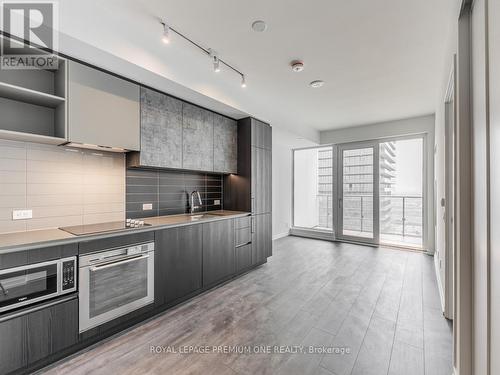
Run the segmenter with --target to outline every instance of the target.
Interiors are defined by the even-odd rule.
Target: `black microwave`
[[[76,257],[61,259],[0,270],[0,313],[4,312],[69,293],[77,290],[77,270]]]

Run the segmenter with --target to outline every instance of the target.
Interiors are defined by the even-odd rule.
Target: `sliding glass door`
[[[378,198],[379,192],[379,153],[378,142],[360,142],[358,143],[345,144],[338,146],[338,217],[337,238],[345,240],[375,244],[379,243],[379,218],[377,214],[379,210],[379,202]]]
[[[426,229],[425,170],[425,135],[409,136],[300,149],[293,150],[293,215],[292,234],[328,239],[336,238],[340,240],[414,248],[425,248]]]

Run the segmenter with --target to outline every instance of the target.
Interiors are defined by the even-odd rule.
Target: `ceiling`
[[[433,113],[444,64],[444,54],[454,9],[455,0],[325,0],[321,1],[269,0],[238,1],[232,0],[196,1],[192,0],[65,0],[60,3],[60,30],[65,34],[154,73],[149,79],[151,85],[161,86],[160,81],[165,78],[199,96],[208,96],[220,112],[233,107],[232,116],[250,114],[309,139],[317,139],[318,131]],[[240,88],[240,78],[233,72],[223,68],[220,73],[214,73],[209,58],[184,40],[173,34],[169,46],[161,42],[162,30],[158,17],[202,45],[215,49],[222,58],[246,74],[248,87]],[[251,23],[259,18],[268,22],[268,29],[263,33],[252,32]],[[305,71],[293,73],[288,64],[293,58],[305,61]],[[309,88],[308,83],[317,79],[325,80],[327,85],[318,89]]]

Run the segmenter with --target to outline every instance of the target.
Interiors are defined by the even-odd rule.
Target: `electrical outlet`
[[[15,220],[22,220],[31,219],[32,217],[32,210],[13,210],[12,215],[12,219]]]
[[[151,203],[146,203],[142,205],[142,207],[143,211],[150,210],[154,209],[153,208],[153,204]]]
[[[214,200],[214,205],[220,205],[220,200]]]

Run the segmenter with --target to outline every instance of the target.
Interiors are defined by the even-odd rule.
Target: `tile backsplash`
[[[222,181],[222,175],[192,172],[138,169],[128,169],[126,173],[126,218],[136,218],[177,214],[187,213],[189,209],[189,194],[195,190],[199,190],[203,203],[203,207],[197,211],[208,211],[221,209],[223,204]],[[153,206],[151,210],[142,210],[144,204]],[[215,204],[216,199],[220,201],[220,205]]]
[[[123,154],[104,153],[58,146],[0,140],[0,233],[31,230],[73,225],[122,220],[125,218],[125,158]],[[12,221],[12,212],[16,209],[28,209],[33,211],[33,219]]]

